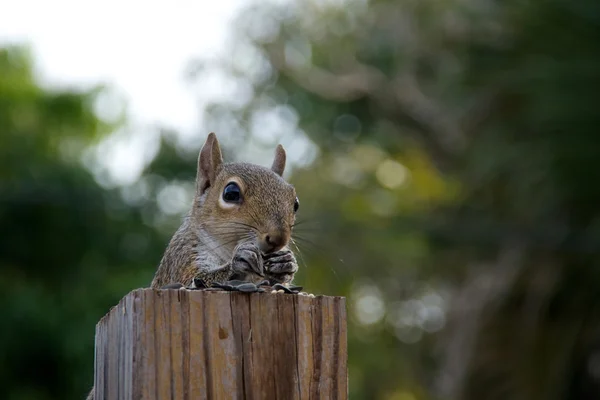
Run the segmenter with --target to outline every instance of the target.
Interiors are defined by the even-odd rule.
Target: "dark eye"
[[[229,182],[224,189],[223,194],[222,196],[224,201],[232,203],[237,203],[241,201],[241,191],[239,187],[236,183],[232,182]]]
[[[298,212],[297,211],[299,208],[299,201],[297,197],[296,198],[294,204],[294,212]]]

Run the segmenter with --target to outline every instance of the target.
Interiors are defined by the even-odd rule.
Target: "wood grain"
[[[95,356],[95,400],[232,399],[291,399],[296,400],[331,399],[347,400],[347,333],[345,299],[341,297],[318,296],[314,297],[283,294],[140,289],[130,293],[97,324]]]

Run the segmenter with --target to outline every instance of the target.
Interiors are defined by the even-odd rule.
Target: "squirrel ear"
[[[271,169],[280,176],[282,176],[285,169],[286,159],[286,153],[282,145],[280,143],[276,148],[275,152],[275,156]]]
[[[223,162],[222,155],[219,144],[215,134],[211,132],[208,136],[200,152],[198,161],[197,182],[201,194],[208,188],[213,185],[216,177],[216,171]]]

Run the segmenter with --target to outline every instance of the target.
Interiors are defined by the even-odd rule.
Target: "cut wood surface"
[[[314,297],[288,294],[139,289],[130,293],[97,324],[95,356],[95,400],[140,399],[148,400],[185,399],[347,399],[347,343],[345,299],[341,297],[318,296]]]

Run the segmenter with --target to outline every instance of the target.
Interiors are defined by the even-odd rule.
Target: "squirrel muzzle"
[[[270,253],[278,251],[285,247],[289,241],[290,235],[288,232],[281,230],[274,230],[262,235],[259,239],[259,246],[260,250],[264,253]]]

